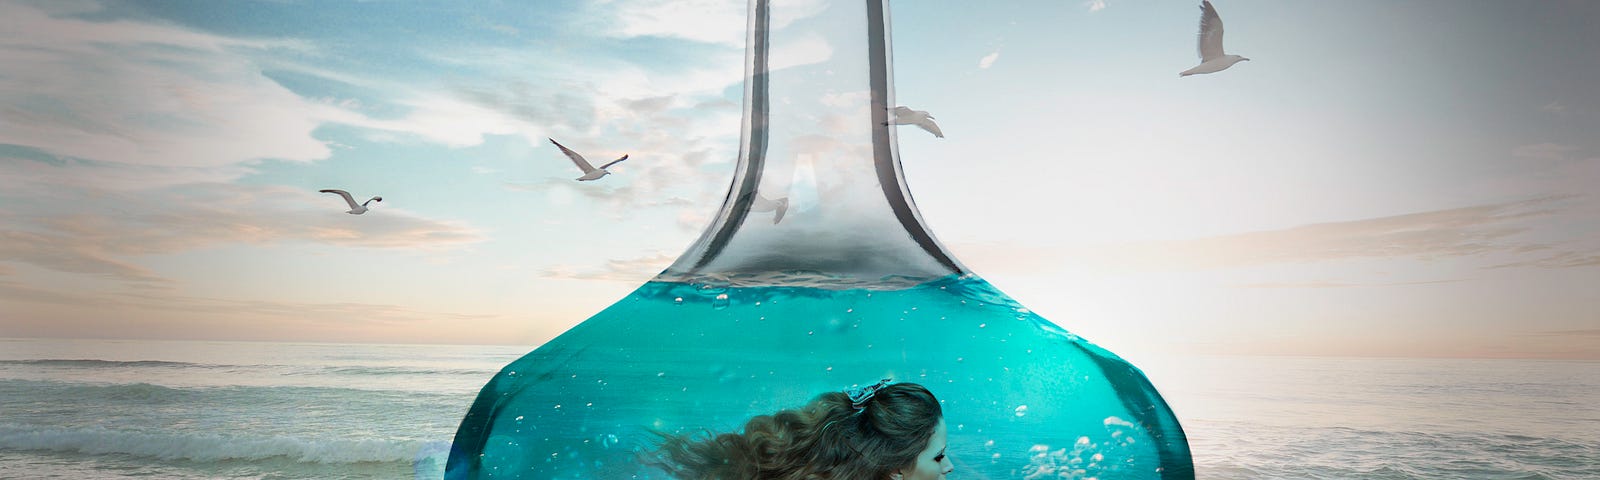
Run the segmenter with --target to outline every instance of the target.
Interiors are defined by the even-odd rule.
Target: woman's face
[[[930,438],[927,448],[919,454],[915,463],[910,468],[901,470],[901,480],[943,480],[947,474],[953,470],[953,464],[946,454],[947,436],[945,421],[941,418],[937,424]]]

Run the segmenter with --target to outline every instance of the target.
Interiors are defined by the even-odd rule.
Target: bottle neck
[[[774,8],[770,0],[750,0],[743,123],[739,157],[730,191],[712,224],[678,261],[656,278],[662,281],[715,281],[738,285],[799,285],[832,288],[906,287],[966,271],[926,229],[904,182],[890,110],[894,105],[887,0],[839,1],[811,7]]]

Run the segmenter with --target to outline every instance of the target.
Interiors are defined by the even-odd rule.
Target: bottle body
[[[728,196],[707,232],[672,266],[628,296],[506,367],[483,388],[458,430],[447,465],[446,479],[668,479],[645,460],[665,434],[737,431],[749,418],[803,405],[819,394],[882,378],[922,384],[941,400],[948,429],[948,452],[960,477],[991,478],[1193,479],[1188,445],[1175,416],[1143,374],[1123,360],[1032,313],[965,269],[938,243],[922,223],[901,174],[894,126],[887,1],[793,2],[751,1],[741,151]]]
[[[949,428],[949,452],[959,473],[977,478],[1099,478],[1156,479],[1193,477],[1187,444],[1173,414],[1144,376],[1124,361],[1024,309],[976,277],[954,276],[904,290],[832,290],[803,287],[737,287],[651,282],[599,314],[505,368],[483,391],[463,427],[482,425],[475,435],[459,435],[451,459],[451,478],[670,478],[641,461],[660,438],[653,433],[735,432],[749,417],[800,406],[817,394],[884,376],[925,385],[941,399]]]

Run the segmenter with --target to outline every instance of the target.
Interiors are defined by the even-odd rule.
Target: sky
[[[669,265],[707,226],[727,191],[739,145],[746,4],[737,0],[553,0],[534,2],[6,1],[0,8],[0,337],[33,337],[539,345],[619,299]],[[1179,78],[1195,58],[1196,2],[1069,1],[891,2],[895,99],[936,115],[945,139],[901,129],[898,139],[906,180],[928,226],[959,261],[1035,312],[1114,352],[1600,359],[1600,109],[1600,3],[1576,1],[1218,1],[1229,51],[1252,59],[1220,73]],[[602,181],[584,182],[547,136],[597,160],[631,155]],[[385,199],[355,217],[325,187]]]

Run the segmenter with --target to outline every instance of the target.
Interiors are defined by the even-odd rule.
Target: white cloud
[[[632,153],[638,160],[618,170],[633,178],[605,201],[614,205],[680,207],[706,202],[721,192],[727,172],[702,167],[708,163],[731,163],[739,130],[740,106],[722,97],[743,78],[742,49],[707,45],[698,65],[647,66],[609,57],[582,59],[476,46],[429,50],[430,60],[481,73],[441,86],[434,80],[364,76],[327,68],[332,60],[297,42],[242,40],[186,30],[177,26],[124,21],[99,23],[52,17],[24,5],[0,3],[0,57],[9,74],[0,78],[0,142],[28,146],[60,160],[54,163],[26,160],[7,163],[0,185],[41,190],[62,187],[130,191],[234,180],[250,173],[259,159],[310,161],[327,158],[340,146],[313,138],[312,131],[327,124],[342,124],[367,129],[366,140],[397,143],[423,141],[457,148],[482,144],[486,135],[521,135],[541,154],[550,151],[543,137],[570,138],[588,154]],[[293,72],[372,94],[359,101],[348,98],[304,98],[261,74],[264,70]],[[832,53],[821,40],[794,43],[796,61],[820,61]],[[398,106],[399,117],[374,118],[359,112]],[[291,62],[271,52],[288,48],[314,53]],[[674,9],[668,2],[654,2],[659,8]]]
[[[244,40],[188,31],[179,27],[123,21],[99,23],[51,17],[20,4],[0,4],[0,63],[7,65],[8,76],[0,77],[0,143],[28,146],[60,156],[136,166],[226,170],[222,176],[241,174],[238,165],[264,159],[311,161],[330,157],[334,146],[313,137],[312,132],[325,124],[344,124],[390,133],[370,137],[394,142],[415,138],[456,148],[481,144],[485,135],[523,134],[535,139],[564,119],[595,117],[590,108],[531,117],[522,115],[465,92],[442,93],[392,79],[369,78],[270,60],[268,51],[287,49],[315,51],[299,42]],[[406,113],[398,118],[379,119],[358,113],[369,106],[356,99],[304,98],[261,74],[267,67],[309,75],[386,96]],[[524,106],[545,98],[522,98]]]
[[[1083,3],[1084,7],[1091,13],[1100,11],[1106,8],[1107,6],[1106,0],[1091,0]]]
[[[593,280],[611,281],[635,283],[646,280],[659,273],[677,259],[677,255],[671,255],[660,251],[652,255],[635,258],[607,260],[604,266],[599,268],[584,268],[568,265],[552,266],[541,273],[542,277],[558,279]]]
[[[981,69],[989,69],[999,57],[1000,53],[999,51],[995,51],[981,58],[978,63],[978,67]]]
[[[604,11],[615,13],[614,25],[605,33],[623,37],[657,36],[742,47],[746,38],[748,4],[747,0],[614,0],[599,2]],[[816,14],[828,5],[825,0],[802,0],[779,3],[772,8],[770,20],[773,29],[781,29],[796,21]]]
[[[735,46],[742,46],[745,39],[746,2],[737,0],[620,0],[601,3],[607,11],[615,12],[617,24],[608,33],[624,37],[655,36],[678,38],[709,43],[718,43]]]
[[[546,135],[549,127],[529,122],[503,110],[490,107],[478,102],[464,101],[460,98],[436,94],[419,94],[414,97],[397,101],[411,108],[411,112],[398,120],[376,120],[361,118],[348,118],[343,122],[363,127],[404,133],[430,141],[452,147],[466,147],[482,144],[485,135],[500,135],[523,134],[531,141],[540,140]]]
[[[823,94],[820,98],[820,102],[825,105],[836,108],[842,108],[858,106],[865,104],[870,104],[871,92],[864,90],[859,91],[847,92],[831,92]]]
[[[1396,258],[1426,260],[1503,255],[1526,257],[1550,246],[1517,238],[1533,228],[1530,224],[1559,215],[1562,210],[1576,207],[1560,203],[1574,199],[1563,197],[1442,210],[1350,221],[1321,223],[1276,230],[1258,231],[1186,240],[1139,242],[1070,248],[1052,247],[1036,248],[1014,245],[960,245],[961,255],[973,259],[974,264],[989,264],[1006,270],[1035,271],[1039,269],[1091,267],[1103,271],[1176,271],[1254,267],[1267,265],[1312,263],[1356,259]],[[1543,261],[1520,262],[1516,265],[1572,266],[1591,261],[1592,257],[1571,256]]]
[[[0,188],[7,196],[26,197],[38,197],[60,189],[84,189],[99,188],[115,190],[130,190],[167,187],[186,184],[230,181],[253,171],[243,164],[206,167],[128,165],[71,158],[53,157],[51,162],[9,157],[0,153]]]
[[[135,263],[139,256],[174,253],[227,244],[274,244],[290,242],[312,242],[363,248],[446,249],[482,240],[481,232],[469,226],[415,216],[395,208],[378,207],[361,217],[345,215],[343,201],[329,195],[287,188],[215,184],[192,184],[181,187],[131,192],[88,189],[59,189],[42,198],[32,198],[30,214],[10,216],[0,229],[0,259],[67,273],[99,275],[137,283],[158,284],[166,282]]]
[[[239,52],[301,47],[296,43],[231,39],[167,26],[123,21],[99,23],[50,17],[21,3],[0,4],[0,63],[8,66],[0,84],[0,143],[30,146],[61,155],[107,162],[174,167],[213,167],[266,158],[312,160],[326,157],[331,150],[309,133],[324,121],[352,117],[338,107],[304,99],[260,75],[260,69]]]
[[[825,62],[833,57],[833,48],[823,36],[813,33],[807,32],[777,46],[769,53],[770,64],[769,69],[773,71]]]

